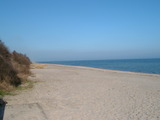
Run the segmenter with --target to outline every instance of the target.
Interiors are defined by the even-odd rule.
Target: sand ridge
[[[7,96],[5,98],[8,102],[5,113],[4,120],[10,120],[13,116],[15,120],[19,120],[24,116],[25,116],[24,120],[30,119],[37,120],[134,120],[160,120],[160,75],[138,73],[126,72],[110,70],[91,68],[85,67],[80,67],[60,65],[48,65],[41,69],[32,69],[33,74],[34,72],[35,77],[30,77],[34,81],[41,81],[36,83],[33,89],[24,91],[16,96]]]

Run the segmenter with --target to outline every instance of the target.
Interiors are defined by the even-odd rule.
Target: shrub
[[[27,65],[28,67],[31,63],[30,59],[25,55],[17,52],[15,51],[13,51],[12,56],[13,54],[13,59],[18,63],[22,65]]]
[[[0,81],[1,83],[5,83],[15,86],[19,86],[17,85],[21,84],[20,78],[18,78],[17,73],[17,72],[13,67],[11,63],[7,61],[1,56],[0,57]]]
[[[11,56],[11,55],[8,49],[0,39],[0,55],[6,59],[6,60],[10,60]]]
[[[8,90],[11,86],[16,87],[21,84],[23,80],[27,78],[30,72],[30,70],[29,72],[31,62],[29,58],[27,56],[20,53],[18,53],[15,51],[11,54],[8,49],[0,39],[0,88],[1,90],[5,89],[3,90]]]
[[[15,68],[17,69],[20,74],[30,74],[30,66],[31,62],[29,58],[25,55],[22,54],[15,51],[12,53],[13,60],[12,63]]]

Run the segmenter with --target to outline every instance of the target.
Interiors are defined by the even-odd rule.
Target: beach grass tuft
[[[45,64],[33,63],[31,65],[31,69],[42,69],[48,65]]]

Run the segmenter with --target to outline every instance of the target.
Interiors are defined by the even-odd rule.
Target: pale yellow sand
[[[159,75],[125,72],[99,69],[83,67],[78,67],[58,65],[48,65],[41,69],[33,69],[32,72],[36,75],[30,79],[41,81],[35,84],[34,88],[22,92],[18,95],[14,96],[8,96],[5,98],[8,102],[5,113],[5,120],[70,120],[160,120],[160,75]]]

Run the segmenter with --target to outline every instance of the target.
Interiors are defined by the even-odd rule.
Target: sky
[[[89,60],[112,59],[121,59],[144,58],[160,58],[160,0],[0,0],[0,38],[8,47],[11,51],[15,50],[22,53],[26,54],[33,61],[52,61],[75,60]]]

